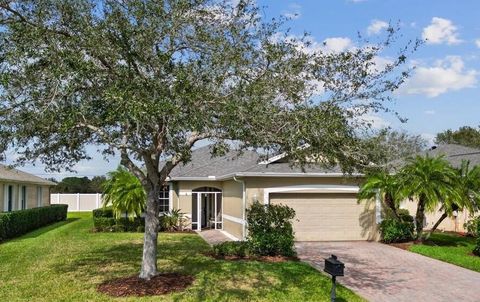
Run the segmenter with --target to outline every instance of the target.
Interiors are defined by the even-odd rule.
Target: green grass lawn
[[[0,244],[0,301],[173,301],[329,301],[330,279],[320,273],[306,264],[299,262],[267,263],[252,261],[231,261],[215,260],[202,254],[211,248],[196,234],[159,234],[158,269],[163,272],[179,272],[194,275],[196,280],[186,291],[165,296],[138,298],[111,298],[96,291],[96,286],[105,280],[137,274],[141,260],[142,244],[142,233],[91,233],[92,221],[90,213],[72,213],[67,220],[38,230],[16,239]],[[346,288],[339,287],[337,291],[341,301],[364,301]]]
[[[453,264],[475,271],[480,272],[480,257],[472,255],[472,251],[475,245],[475,239],[470,237],[465,237],[453,234],[443,233],[434,233],[432,235],[427,243],[423,244],[412,245],[410,248],[411,251],[433,258]]]

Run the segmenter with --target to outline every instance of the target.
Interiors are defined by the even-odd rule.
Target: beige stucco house
[[[10,168],[4,165],[0,164],[0,210],[5,212],[50,205],[50,187],[56,184],[39,177],[19,170]]]
[[[472,148],[454,144],[442,144],[434,147],[430,150],[421,153],[418,155],[442,156],[454,167],[458,168],[462,165],[462,160],[466,160],[470,162],[470,167],[480,165],[480,150],[478,149]],[[438,230],[444,231],[461,232],[465,232],[464,223],[471,219],[474,216],[480,215],[480,213],[470,213],[467,211],[457,211],[453,217],[448,217],[439,225]],[[431,229],[433,226],[444,213],[440,206],[434,211],[426,214],[424,223],[425,229]],[[408,209],[411,215],[415,215],[417,205],[417,201],[405,200],[400,207],[403,208]]]
[[[286,161],[285,155],[280,155],[262,162],[255,152],[246,151],[240,155],[236,152],[230,152],[220,157],[212,157],[208,146],[194,150],[191,162],[176,167],[169,176],[169,186],[160,199],[162,208],[179,209],[188,216],[190,228],[199,231],[212,228],[221,230],[233,239],[243,239],[246,235],[246,210],[252,202],[257,201],[267,204],[285,204],[296,210],[296,218],[293,224],[296,239],[300,241],[359,240],[375,240],[379,239],[377,225],[381,218],[379,201],[357,203],[357,194],[362,175],[345,176],[339,169],[327,169],[316,166],[307,168],[303,171],[299,168],[291,167]]]

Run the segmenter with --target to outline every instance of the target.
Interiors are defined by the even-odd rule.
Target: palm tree
[[[131,219],[142,214],[145,208],[147,196],[143,187],[138,179],[126,169],[120,166],[114,171],[112,171],[107,174],[107,178],[103,185],[104,193],[104,197],[103,206],[111,205],[117,219],[124,213]]]
[[[460,199],[455,201],[448,200],[441,206],[444,212],[432,228],[426,239],[433,233],[445,218],[452,216],[454,212],[461,209],[463,210],[467,210],[471,213],[477,211],[480,205],[480,166],[475,166],[470,169],[470,161],[463,160],[460,168],[456,169],[457,173],[457,179],[456,184],[460,194]]]
[[[372,174],[368,176],[366,181],[360,189],[358,196],[358,200],[371,200],[375,198],[379,193],[383,203],[389,208],[394,216],[398,218],[397,210],[399,205],[398,203],[399,199],[398,198],[399,184],[398,180],[396,176],[385,171],[381,171]]]
[[[414,198],[418,201],[415,219],[417,238],[423,240],[422,235],[425,216],[425,212],[431,212],[435,211],[440,203],[446,206],[461,203],[461,193],[457,184],[458,179],[457,172],[442,156],[436,157],[426,156],[417,156],[407,160],[407,164],[400,170],[399,177],[400,194],[405,197]]]

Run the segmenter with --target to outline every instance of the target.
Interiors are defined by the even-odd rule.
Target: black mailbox
[[[344,276],[344,265],[345,264],[340,261],[336,259],[338,258],[334,255],[331,255],[331,257],[325,259],[325,266],[324,271],[334,277],[339,276]]]

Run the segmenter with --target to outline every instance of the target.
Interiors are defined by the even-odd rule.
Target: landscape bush
[[[20,236],[26,233],[39,228],[59,221],[66,220],[68,205],[59,204],[57,205],[53,205],[42,207],[0,213],[0,241]]]
[[[387,218],[380,223],[380,230],[383,242],[388,243],[392,243],[409,241],[413,239],[414,235],[414,226],[413,222],[402,221],[395,219]]]
[[[160,217],[160,229],[163,231],[180,231],[184,229],[186,225],[186,218],[182,212],[178,209],[173,209]]]
[[[248,247],[248,243],[245,241],[227,241],[229,242],[224,242],[213,246],[213,251],[216,256],[224,257],[227,256],[242,257],[246,257],[249,253]]]
[[[397,214],[400,220],[404,222],[408,222],[412,223],[414,222],[414,218],[409,212],[407,209],[398,209],[397,212]]]
[[[477,231],[476,229],[477,233],[476,245],[473,251],[473,255],[474,254],[478,256],[480,256],[480,223],[477,223]]]
[[[291,220],[295,218],[295,211],[290,207],[283,205],[264,205],[255,201],[247,211],[247,221],[248,235],[247,240],[249,253],[259,256],[285,256],[290,257],[295,255],[294,242],[294,234]]]
[[[466,233],[467,235],[472,237],[476,237],[479,235],[478,230],[480,223],[480,216],[478,216],[476,217],[471,219],[464,223],[464,228],[465,228],[467,232]]]
[[[135,217],[134,219],[130,219],[126,217],[115,218],[113,210],[110,208],[102,208],[93,210],[93,217],[94,227],[95,231],[100,232],[144,232],[144,227],[145,223],[143,217]]]

